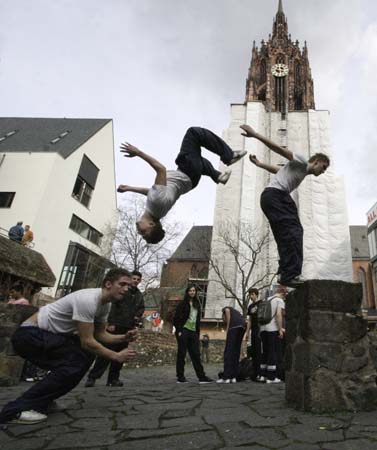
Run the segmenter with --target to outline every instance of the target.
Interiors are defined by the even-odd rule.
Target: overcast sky
[[[185,129],[191,125],[205,126],[220,134],[230,123],[230,103],[244,102],[246,76],[250,61],[252,42],[268,38],[279,0],[0,0],[0,115],[18,117],[113,118],[114,124],[115,150],[124,139],[154,155],[171,169]],[[315,89],[316,108],[331,110],[333,153],[336,173],[344,176],[350,224],[366,224],[366,211],[376,202],[377,134],[377,0],[283,0],[292,39],[307,42]],[[174,219],[184,221],[187,227],[193,224],[212,224],[215,198],[215,186],[210,180],[203,180],[197,189],[181,198],[174,208]],[[123,159],[117,155],[117,182],[149,187],[153,180],[152,170],[141,161]]]

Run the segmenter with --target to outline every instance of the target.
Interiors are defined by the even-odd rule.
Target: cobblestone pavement
[[[105,387],[105,380],[99,380],[95,388],[84,388],[83,383],[68,395],[58,400],[59,410],[50,413],[47,422],[34,425],[9,425],[7,430],[0,432],[0,450],[54,450],[60,449],[133,450],[242,449],[262,450],[273,449],[298,450],[377,450],[377,412],[351,414],[316,415],[300,412],[288,407],[284,400],[284,385],[262,385],[249,381],[228,385],[209,384],[199,385],[190,366],[185,374],[192,382],[184,385],[176,385],[174,366],[124,370],[125,387],[121,388]],[[26,382],[14,388],[3,388],[0,392],[0,406],[27,388]],[[206,368],[209,376],[215,376],[220,367],[211,365]]]

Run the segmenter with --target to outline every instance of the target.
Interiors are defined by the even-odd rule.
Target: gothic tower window
[[[302,82],[302,78],[301,74],[302,70],[301,65],[299,61],[295,61],[294,68],[294,109],[297,110],[302,110],[303,108],[303,101]]]
[[[285,56],[282,54],[278,54],[276,58],[276,63],[279,64],[285,64]]]
[[[258,100],[265,101],[266,99],[266,88],[265,84],[267,80],[267,76],[266,61],[263,59],[260,64],[259,75],[259,85],[258,96]]]

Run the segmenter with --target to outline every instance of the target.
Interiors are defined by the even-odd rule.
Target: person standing
[[[206,334],[205,333],[202,337],[201,342],[201,354],[203,364],[204,362],[208,364],[209,362],[209,342],[210,340],[208,335]]]
[[[10,239],[21,243],[24,233],[24,229],[22,226],[23,222],[21,221],[20,220],[17,224],[11,227],[8,232],[8,236]]]
[[[223,320],[226,324],[226,340],[224,354],[224,369],[221,378],[217,379],[217,383],[236,383],[236,379],[239,373],[239,363],[242,343],[246,328],[246,323],[245,319],[239,311],[231,307],[228,306],[222,309],[222,314]]]
[[[257,312],[259,300],[259,290],[255,288],[251,288],[248,290],[248,294],[250,301],[248,308],[247,316],[248,320],[247,322],[246,339],[248,340],[250,335],[251,348],[252,367],[253,369],[252,374],[253,374],[251,379],[255,381],[260,377],[261,349],[261,345],[260,332],[258,321]]]
[[[142,274],[136,270],[131,273],[131,282],[128,290],[121,301],[112,303],[108,319],[108,324],[107,331],[112,334],[117,335],[124,334],[138,326],[142,323],[142,319],[145,309],[143,295],[138,288],[142,278]],[[109,366],[107,381],[106,385],[113,387],[122,387],[124,383],[120,379],[120,374],[123,364],[117,361],[113,361],[101,357],[97,357],[93,366],[88,375],[85,387],[93,387],[97,379],[101,377]],[[122,342],[112,345],[110,348],[115,351],[119,351],[128,347],[128,342]]]
[[[53,401],[71,391],[80,382],[92,363],[95,356],[101,356],[122,363],[136,355],[135,351],[126,349],[116,352],[105,347],[102,343],[108,344],[135,340],[137,336],[137,331],[133,330],[123,335],[113,335],[106,332],[106,323],[112,301],[121,301],[130,283],[130,273],[124,269],[112,269],[106,275],[102,282],[102,288],[78,290],[42,307],[34,314],[21,324],[12,337],[12,345],[17,354],[38,366],[49,371],[46,377],[36,383],[19,397],[5,405],[0,413],[0,425],[9,422],[29,424],[38,423],[47,419],[47,411],[49,406]]]
[[[200,384],[210,383],[214,381],[206,376],[200,358],[199,336],[200,330],[201,309],[199,300],[197,296],[197,291],[195,286],[191,285],[186,288],[184,298],[177,306],[173,322],[178,346],[177,353],[176,367],[177,383],[187,383],[184,373],[186,353],[189,353],[192,363]]]

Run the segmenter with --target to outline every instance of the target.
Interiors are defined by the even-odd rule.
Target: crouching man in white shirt
[[[35,384],[15,400],[10,402],[4,406],[0,414],[0,425],[8,422],[30,424],[37,423],[47,419],[46,413],[51,402],[71,391],[82,379],[97,355],[121,363],[135,356],[135,351],[128,348],[118,352],[113,351],[103,345],[134,341],[137,336],[137,330],[132,330],[124,335],[116,335],[106,332],[107,319],[112,301],[120,301],[127,291],[130,283],[130,273],[126,270],[117,268],[109,271],[104,278],[101,288],[79,290],[59,299],[52,303],[44,306],[36,313],[21,324],[12,337],[12,343],[17,354],[49,372],[45,378]]]

